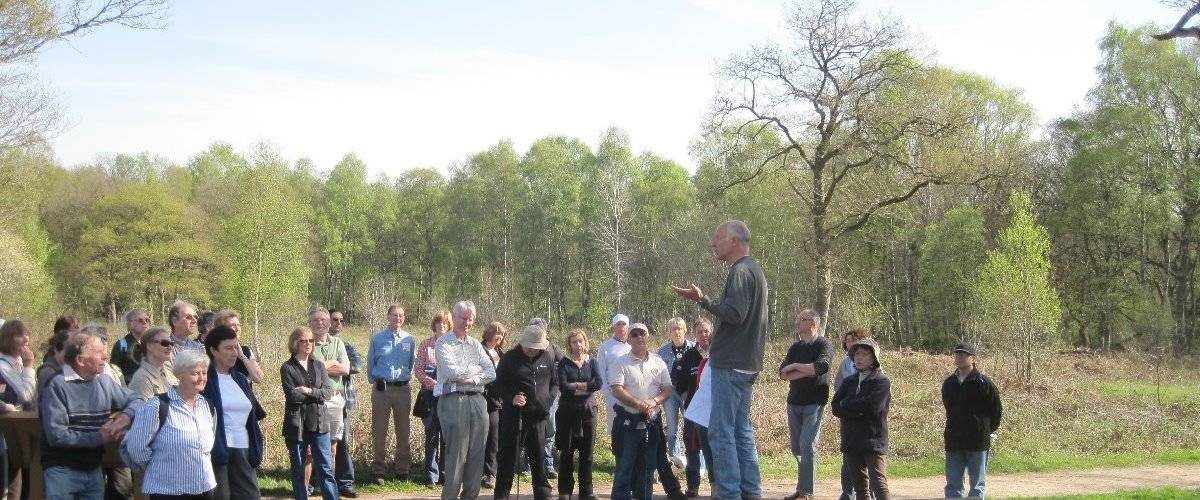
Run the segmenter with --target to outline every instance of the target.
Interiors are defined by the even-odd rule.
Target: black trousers
[[[498,468],[494,493],[495,498],[507,498],[511,489],[518,457],[521,450],[527,451],[531,457],[541,457],[545,444],[545,419],[529,421],[520,417],[518,410],[505,408],[500,411],[498,442],[499,449],[497,458]],[[551,498],[552,492],[543,460],[530,460],[534,499],[538,500]]]
[[[582,431],[581,435],[565,435],[556,437],[556,443],[560,454],[558,484],[558,494],[563,495],[570,495],[574,488],[575,480],[574,476],[576,462],[574,454],[578,453],[579,498],[585,497],[593,494],[592,470],[593,462],[595,427],[595,420],[593,416],[582,416],[573,412],[563,412],[560,406],[560,411],[556,415],[556,428],[559,433],[570,433],[572,429],[579,427]]]
[[[489,427],[487,440],[485,446],[483,475],[495,477],[497,474],[497,461],[499,430],[499,410],[488,412],[489,422]]]

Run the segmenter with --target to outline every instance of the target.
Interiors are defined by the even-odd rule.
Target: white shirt
[[[621,385],[630,395],[639,400],[648,399],[657,396],[663,387],[672,387],[667,366],[661,358],[651,353],[647,353],[647,359],[643,361],[631,353],[617,359],[611,369],[611,377],[610,386]],[[628,406],[618,400],[613,400],[618,403],[627,411],[634,413],[639,413],[640,409]],[[651,418],[660,410],[656,409],[650,414]]]
[[[220,390],[221,406],[227,448],[249,449],[249,437],[246,425],[252,410],[251,402],[230,374],[218,373],[217,382]]]

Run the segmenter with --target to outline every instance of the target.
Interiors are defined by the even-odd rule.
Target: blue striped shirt
[[[415,340],[409,333],[403,330],[395,331],[385,329],[372,336],[368,352],[368,376],[371,381],[400,382],[405,382],[410,380],[415,361]]]
[[[160,399],[156,397],[147,400],[138,412],[126,437],[124,445],[129,457],[136,463],[146,467],[143,489],[144,494],[177,495],[193,495],[207,492],[217,487],[211,461],[211,454],[215,437],[215,423],[208,401],[201,395],[197,396],[194,410],[188,407],[172,387],[167,392],[170,404],[166,421],[161,423],[161,430],[158,421]]]

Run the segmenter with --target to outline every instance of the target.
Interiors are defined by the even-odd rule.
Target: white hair
[[[476,306],[471,300],[463,300],[453,304],[453,315],[455,319],[461,318],[464,313],[468,310],[473,313],[476,313]]]
[[[198,366],[202,366],[207,370],[210,362],[208,356],[199,351],[188,349],[177,353],[172,363],[172,372],[177,376],[193,371]]]

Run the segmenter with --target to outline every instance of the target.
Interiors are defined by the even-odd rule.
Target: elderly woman
[[[201,353],[194,351],[181,351],[172,364],[172,371],[179,381],[178,385],[155,397],[150,398],[138,411],[124,443],[126,457],[136,465],[146,468],[142,491],[150,499],[209,499],[216,484],[211,459],[211,452],[214,444],[215,410],[201,393],[208,380],[209,359]]]
[[[311,358],[314,348],[315,338],[312,330],[306,327],[299,327],[292,332],[289,339],[289,347],[292,357],[281,366],[281,380],[286,403],[283,421],[283,434],[287,443],[291,469],[293,495],[296,500],[306,500],[308,496],[304,472],[305,455],[310,449],[323,500],[336,500],[339,494],[333,477],[330,433],[330,423],[324,405],[334,394],[324,364]]]
[[[558,491],[560,496],[570,496],[574,488],[575,455],[578,451],[579,499],[594,499],[592,484],[592,471],[594,436],[595,432],[594,393],[601,387],[601,378],[595,362],[590,356],[587,333],[582,329],[572,329],[568,336],[569,355],[559,360],[557,371],[561,402],[554,417],[557,421],[556,446],[560,452],[560,473],[558,477]]]
[[[261,383],[264,378],[264,373],[259,364],[257,358],[248,346],[239,344],[238,355],[234,369],[244,375],[253,383]],[[231,309],[222,309],[214,314],[212,319],[213,327],[225,326],[232,330],[235,336],[240,338],[241,326],[239,313]]]
[[[0,328],[0,413],[32,409],[36,385],[34,370],[32,366],[33,353],[29,346],[30,341],[29,332],[21,320],[6,321]],[[21,498],[22,473],[20,469],[10,469],[10,464],[3,462],[0,466],[0,476],[9,479],[3,487],[8,490],[8,498]],[[7,462],[7,448],[2,435],[0,435],[0,460]],[[0,490],[1,497],[4,490]]]
[[[498,450],[499,418],[499,411],[503,403],[494,381],[486,386],[485,395],[489,419],[489,426],[485,449],[484,474],[481,485],[486,488],[493,488],[497,471],[496,462]],[[502,322],[492,322],[485,328],[481,342],[485,351],[492,361],[494,367],[498,366],[500,359],[504,352],[504,344],[507,334],[507,329]]]
[[[210,381],[202,393],[217,410],[217,430],[212,455],[213,468],[217,483],[214,498],[218,500],[239,499],[257,499],[261,497],[257,482],[256,469],[261,465],[265,440],[258,422],[267,415],[253,393],[249,379],[235,368],[243,352],[235,331],[228,326],[220,325],[210,330],[205,338],[206,349],[212,361],[208,374]]]
[[[140,364],[129,383],[129,388],[144,398],[167,392],[168,388],[177,384],[178,380],[172,371],[168,366],[175,356],[169,330],[164,327],[153,327],[144,334],[142,342],[137,346],[134,356],[140,360]]]

